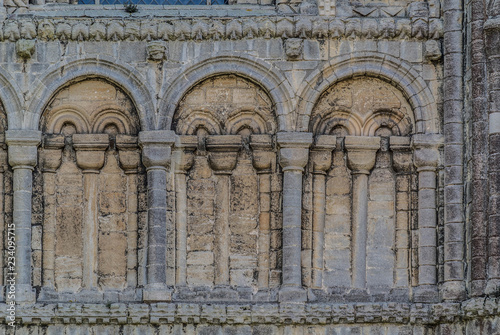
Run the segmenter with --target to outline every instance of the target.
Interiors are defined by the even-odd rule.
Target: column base
[[[489,296],[495,296],[499,294],[500,292],[500,279],[491,279],[487,282],[485,290],[485,294]]]
[[[419,303],[434,303],[439,302],[440,298],[439,296],[439,292],[437,286],[433,285],[422,285],[424,286],[415,287],[413,291],[413,301]]]
[[[28,304],[32,304],[36,303],[36,293],[35,289],[30,286],[32,285],[20,284],[15,286],[16,291],[15,294],[15,302],[17,303]],[[6,297],[7,299],[8,297],[8,291]]]
[[[146,285],[143,291],[143,296],[142,300],[145,302],[170,302],[172,299],[172,289],[168,288],[165,284],[154,283],[156,284],[150,284]]]
[[[466,299],[466,292],[465,283],[461,281],[456,281],[452,282],[444,282],[441,288],[441,296],[443,300],[450,301],[462,301]]]
[[[307,291],[304,289],[300,287],[282,287],[279,292],[279,302],[303,302],[307,301]]]

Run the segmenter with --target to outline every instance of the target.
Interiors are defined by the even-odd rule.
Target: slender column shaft
[[[215,285],[229,285],[229,279],[229,215],[230,197],[229,199],[230,185],[230,175],[223,174],[218,175],[218,180],[216,184],[216,207],[215,232],[217,242],[216,242],[214,250],[217,261],[215,276]]]
[[[167,219],[167,167],[170,163],[171,157],[171,147],[175,141],[176,135],[171,131],[144,131],[139,134],[139,144],[142,149],[143,164],[146,166],[147,174],[148,231],[147,262],[147,284],[143,292],[143,300],[148,301],[171,301],[171,291],[166,287],[167,245],[167,226],[171,226],[172,222]]]
[[[215,211],[215,222],[214,227],[216,238],[214,249],[214,254],[216,262],[215,273],[215,285],[229,285],[229,247],[230,233],[229,222],[230,200],[230,176],[237,163],[238,152],[241,147],[241,136],[237,135],[223,135],[221,136],[211,136],[207,138],[207,148],[210,152],[209,157],[209,163],[214,172],[217,176],[216,188]]]
[[[368,196],[367,192],[368,186],[368,175],[360,173],[353,175],[353,198],[352,202],[353,220],[352,224],[353,228],[353,287],[363,289],[366,285],[366,253],[367,231],[367,216]]]
[[[260,204],[259,223],[258,258],[258,267],[259,271],[258,278],[258,284],[259,288],[265,288],[269,287],[269,263],[270,241],[270,213],[271,191],[271,175],[268,173],[261,173],[258,175],[259,181],[259,200]]]
[[[54,288],[55,280],[55,241],[56,219],[55,184],[56,173],[47,171],[43,173],[44,206],[44,216],[42,237],[43,237],[42,245],[43,249],[43,286],[46,287]]]
[[[167,205],[166,198],[166,169],[161,167],[152,167],[147,169],[148,189],[148,226],[149,230],[148,237],[148,263],[147,268],[148,284],[164,284],[166,279],[166,240],[167,236],[166,229]]]
[[[4,218],[4,172],[3,168],[0,168],[0,250],[4,250],[4,239],[5,241],[4,234],[5,225]],[[0,257],[0,286],[3,286],[4,278],[4,258],[6,257]]]
[[[128,202],[127,229],[127,286],[134,289],[137,285],[137,268],[138,264],[137,259],[137,240],[138,236],[137,229],[138,225],[137,224],[138,217],[137,212],[138,208],[137,203],[137,173],[127,173]]]
[[[258,251],[258,285],[259,289],[265,289],[269,287],[269,281],[270,271],[269,267],[270,263],[269,259],[270,255],[270,227],[271,217],[270,213],[271,201],[271,176],[273,169],[273,164],[275,161],[275,154],[273,150],[272,139],[270,135],[252,135],[250,145],[253,151],[253,158],[252,162],[254,167],[257,171],[258,177],[259,203],[259,228]]]
[[[347,152],[348,166],[352,170],[353,180],[352,215],[352,228],[353,232],[352,247],[352,287],[359,289],[366,289],[366,255],[367,233],[368,207],[368,178],[370,171],[375,165],[376,153],[380,147],[380,137],[345,136],[345,145]]]
[[[301,217],[302,195],[302,170],[294,169],[284,171],[283,186],[283,286],[296,287],[301,287]]]
[[[324,256],[323,258],[324,244],[325,214],[326,208],[326,175],[321,173],[315,173],[313,180],[313,234],[312,275],[312,284],[314,288],[322,288],[322,277],[324,265]]]
[[[279,133],[277,137],[277,141],[280,148],[280,162],[283,172],[283,211],[282,248],[283,252],[282,259],[282,286],[279,297],[280,301],[305,301],[307,298],[305,292],[302,287],[301,260],[301,231],[302,197],[302,180],[304,168],[308,162],[309,154],[309,148],[313,141],[311,133]]]
[[[32,187],[32,174],[33,168],[28,166],[19,166],[14,168],[13,183],[13,188],[14,192],[13,199],[14,204],[13,209],[13,216],[16,227],[16,239],[17,243],[16,254],[16,265],[17,279],[16,283],[20,285],[31,285],[31,209]]]
[[[417,168],[418,174],[418,233],[419,237],[418,248],[418,288],[416,289],[414,297],[416,301],[423,302],[435,301],[438,299],[437,284],[437,233],[436,229],[437,225],[436,190],[436,170],[439,163],[440,155],[438,149],[442,145],[443,141],[442,136],[433,134],[434,135],[414,135],[412,139],[414,148],[414,163]]]
[[[97,223],[98,223],[97,200],[97,174],[94,172],[84,172],[83,176],[84,188],[84,197],[83,230],[83,283],[82,287],[89,289],[97,287],[97,270],[98,266],[97,261],[97,246],[98,238],[97,234],[98,230]]]
[[[176,277],[176,285],[186,285],[187,275],[187,195],[186,174],[181,172],[176,172],[175,176],[176,198],[176,246],[177,250],[176,257],[177,268]]]
[[[436,227],[437,218],[436,205],[436,175],[435,171],[429,170],[419,170],[419,188],[418,192],[419,200],[418,208],[419,234],[419,285],[437,285],[437,271],[436,267],[437,263],[436,244],[437,246]]]
[[[35,302],[35,294],[31,286],[31,221],[32,199],[32,173],[37,161],[37,147],[41,140],[41,133],[37,131],[17,130],[11,130],[6,132],[6,142],[8,145],[8,151],[9,163],[13,169],[13,223],[15,224],[16,240],[16,302]]]

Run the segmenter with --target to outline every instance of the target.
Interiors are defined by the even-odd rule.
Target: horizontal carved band
[[[104,304],[79,304],[73,303],[43,304],[32,306],[18,306],[16,316],[24,324],[40,323],[45,324],[58,322],[75,324],[85,323],[122,324],[171,323],[175,322],[195,324],[199,323],[258,324],[264,323],[273,324],[325,324],[374,323],[385,322],[403,324],[437,324],[497,315],[499,307],[495,299],[478,298],[460,303],[418,304],[402,303],[365,303],[345,304],[333,303],[279,304],[275,303],[257,304],[206,304],[188,303],[128,304],[124,303]],[[4,304],[0,311],[5,312],[7,304]],[[6,322],[4,317],[0,322]]]
[[[112,41],[125,40],[131,41],[172,40],[209,40],[271,38],[369,38],[393,39],[414,38],[420,40],[441,38],[443,34],[443,25],[442,20],[435,18],[420,18],[416,19],[404,18],[397,19],[389,18],[376,19],[372,18],[352,18],[344,19],[315,16],[297,17],[279,17],[241,18],[229,20],[220,18],[201,19],[155,20],[150,21],[111,19],[102,20],[70,19],[65,20],[36,18],[11,20],[6,20],[0,30],[0,41],[4,40],[14,42],[21,39],[36,40]]]

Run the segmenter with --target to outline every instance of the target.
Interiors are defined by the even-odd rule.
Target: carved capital
[[[32,130],[6,130],[6,142],[8,146],[8,153],[9,163],[14,169],[19,168],[26,168],[33,169],[37,161],[37,148],[41,141],[41,132]]]
[[[116,137],[116,146],[118,150],[119,154],[119,159],[120,165],[126,174],[133,173],[137,173],[141,161],[140,157],[140,153],[138,143],[138,137],[134,136],[118,134]]]
[[[331,166],[332,162],[332,152],[336,146],[336,136],[328,135],[319,135],[315,137],[315,142],[311,149],[311,167],[312,173],[317,174],[325,174]]]
[[[172,161],[175,167],[175,173],[186,174],[192,166],[194,162],[194,152],[198,146],[198,140],[197,136],[185,135],[180,135],[177,139],[173,153],[172,157]]]
[[[369,174],[371,169],[374,167],[376,158],[376,153],[380,148],[380,137],[351,136],[345,136],[345,147],[347,151],[347,160],[348,166],[354,174]]]
[[[43,172],[55,173],[59,167],[61,163],[62,159],[62,150],[65,145],[65,140],[63,135],[46,135],[43,142],[43,150],[41,153],[40,161]]]
[[[302,171],[307,163],[308,159],[309,149],[313,141],[312,133],[290,132],[285,133],[278,133],[277,137],[277,141],[280,148],[280,164],[283,170],[283,171],[294,170]]]
[[[109,145],[109,134],[73,134],[73,143],[76,153],[76,159],[78,167],[82,169],[84,173],[99,173],[99,170],[103,167],[105,159],[105,151]]]
[[[173,131],[157,130],[153,131],[144,131],[139,133],[139,145],[142,149],[143,164],[145,165],[147,169],[156,168],[161,168],[166,169],[170,162],[171,156],[171,149],[177,137]]]
[[[410,139],[409,137],[391,136],[390,139],[390,149],[393,154],[393,167],[396,172],[410,172],[413,163],[411,147]]]
[[[273,146],[272,139],[271,135],[252,135],[251,137],[250,146],[253,152],[253,160],[252,160],[254,168],[257,170],[257,173],[272,173],[272,165],[275,154],[273,150]]]
[[[439,164],[440,160],[440,156],[439,149],[443,144],[444,140],[443,136],[439,134],[415,134],[412,139],[412,146],[414,149],[414,163],[418,171],[430,170],[433,171],[436,169]]]
[[[216,135],[214,136],[209,136],[206,141],[206,146],[209,152],[209,164],[216,174],[230,174],[232,170],[236,167],[238,152],[242,145],[240,135]]]

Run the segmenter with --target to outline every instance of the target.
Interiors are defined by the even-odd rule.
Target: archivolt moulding
[[[131,99],[135,107],[139,117],[142,130],[147,130],[154,129],[154,112],[156,109],[153,97],[154,95],[153,90],[144,82],[146,81],[140,73],[133,68],[126,65],[118,64],[118,60],[104,56],[99,56],[99,58],[88,58],[61,62],[53,66],[34,83],[35,88],[30,97],[29,107],[24,120],[25,127],[29,129],[38,129],[40,118],[44,110],[51,99],[60,89],[72,83],[88,79],[92,79],[101,78],[114,84],[121,88]]]
[[[165,84],[166,89],[161,95],[162,97],[159,108],[159,114],[158,129],[170,129],[172,125],[173,116],[178,105],[186,93],[197,84],[214,76],[229,74],[243,77],[263,88],[271,98],[275,106],[278,128],[281,131],[292,130],[292,123],[291,112],[294,111],[294,105],[291,100],[294,95],[293,90],[284,75],[279,72],[274,66],[270,64],[247,55],[221,54],[209,58],[198,60],[189,67],[180,69],[178,73],[171,82]]]
[[[299,114],[297,124],[297,131],[308,131],[310,118],[316,103],[324,91],[333,85],[347,79],[364,76],[377,78],[386,81],[402,92],[412,108],[416,125],[415,133],[440,133],[437,108],[434,97],[424,80],[411,65],[394,57],[373,52],[358,52],[350,55],[336,57],[325,67],[319,68],[306,78],[303,85],[299,90],[299,96],[300,102],[298,108]]]

